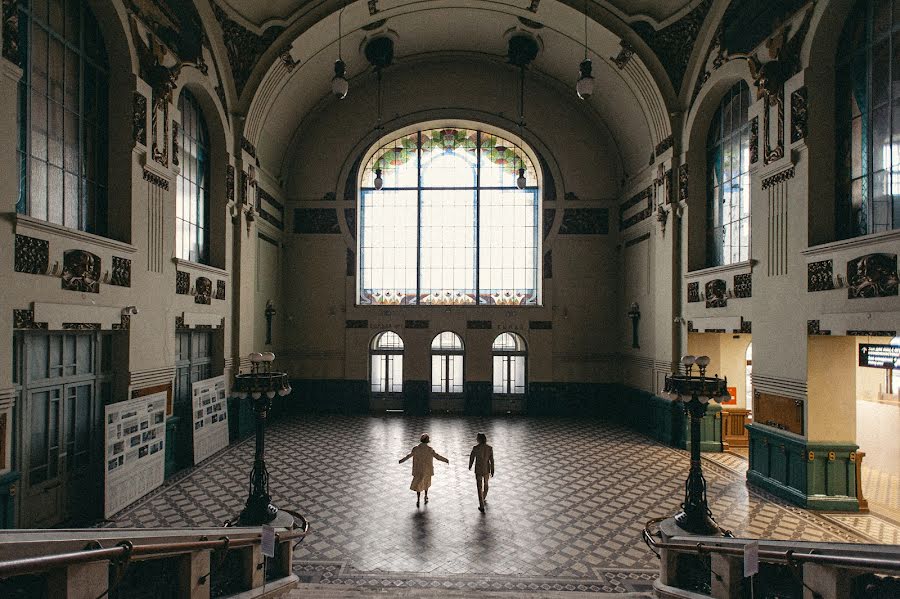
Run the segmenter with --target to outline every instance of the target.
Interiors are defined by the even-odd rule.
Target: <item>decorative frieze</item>
[[[874,253],[862,256],[847,262],[848,299],[883,297],[894,296],[898,295],[898,281],[897,254]]]
[[[689,173],[688,164],[686,163],[679,166],[678,175],[678,202],[688,202],[689,186],[688,188],[689,180]]]
[[[211,279],[205,277],[197,277],[195,284],[195,291],[194,300],[196,304],[211,305],[212,287]]]
[[[185,271],[176,271],[176,294],[183,295],[188,295],[190,291],[190,274]]]
[[[855,336],[878,337],[894,337],[898,334],[896,330],[865,330],[851,329],[846,331],[847,336]]]
[[[548,330],[552,329],[552,321],[548,321],[530,320],[529,323],[529,329],[536,330]]]
[[[742,274],[738,274],[733,276],[734,290],[734,296],[737,298],[748,298],[752,297],[752,273],[744,273]]]
[[[688,303],[697,303],[701,301],[700,296],[699,287],[700,283],[696,281],[694,282],[689,282],[687,286],[687,299]]]
[[[134,144],[138,144],[146,146],[147,142],[146,130],[147,116],[147,97],[138,92],[134,92],[133,99],[132,124],[132,139]]]
[[[124,287],[131,287],[131,260],[129,259],[113,256],[112,259],[112,266],[109,284],[112,285]]]
[[[241,141],[241,149],[246,152],[255,159],[257,158],[255,145],[250,142],[247,138],[242,136]]]
[[[340,227],[335,209],[331,208],[298,208],[294,210],[294,234],[340,234]]]
[[[727,306],[727,298],[726,294],[727,290],[726,282],[721,279],[715,279],[708,281],[705,285],[706,308],[722,308]]]
[[[172,121],[172,162],[173,166],[179,166],[179,155],[180,151],[179,144],[179,136],[180,126],[177,121]]]
[[[15,257],[14,261],[15,271],[30,274],[43,274],[47,272],[49,267],[49,243],[47,240],[16,234],[15,243]]]
[[[113,330],[130,330],[131,315],[122,314],[120,318],[120,324],[113,324],[112,327]]]
[[[21,310],[15,309],[13,311],[13,327],[18,330],[27,329],[48,330],[48,322],[36,323],[34,320],[34,311],[30,309]]]
[[[757,163],[759,159],[759,116],[754,116],[750,122],[749,147],[749,159],[751,164]]]
[[[568,208],[564,210],[563,219],[559,229],[560,235],[608,234],[609,230],[609,210],[606,208]]]
[[[430,320],[405,320],[404,328],[409,329],[428,329],[430,325]]]
[[[170,183],[168,179],[144,168],[143,173],[143,179],[153,185],[164,190],[168,191]]]
[[[101,330],[101,323],[72,323],[62,322],[62,330]]]
[[[815,292],[834,289],[833,260],[829,259],[810,263],[807,265],[808,275],[807,292]]]
[[[480,330],[485,330],[492,329],[492,321],[488,320],[468,320],[467,323],[467,329]]]
[[[235,200],[235,170],[234,166],[230,164],[226,166],[226,199],[229,203],[233,203]]]
[[[619,230],[623,231],[650,217],[653,209],[652,207],[653,185],[636,194],[620,205],[619,216]],[[640,210],[631,214],[627,219],[625,215],[630,209],[637,205],[641,205],[642,202],[646,202]]]
[[[792,166],[762,180],[762,190],[768,189],[768,188],[782,183],[794,177],[795,175],[795,168]]]
[[[226,300],[226,281],[219,279],[217,281],[216,290],[214,298],[218,300]]]
[[[820,320],[807,320],[807,335],[830,335],[832,331],[828,330],[822,330],[820,327]]]
[[[807,99],[807,88],[804,86],[791,93],[791,128],[790,139],[792,143],[797,142],[806,137],[807,133],[808,120]]]
[[[671,134],[665,138],[658,143],[655,148],[655,156],[659,157],[667,150],[673,147],[674,143],[674,138]]]
[[[63,271],[61,281],[61,289],[86,293],[99,293],[99,284],[101,269],[101,261],[98,256],[90,252],[82,250],[70,250],[64,252]]]
[[[363,319],[353,320],[347,319],[344,326],[348,329],[366,329],[369,325],[368,320]]]
[[[620,40],[620,51],[616,57],[609,57],[619,70],[623,70],[635,53],[635,49],[629,43],[624,40]]]
[[[553,275],[553,268],[552,251],[547,251],[543,256],[543,279],[552,279]]]

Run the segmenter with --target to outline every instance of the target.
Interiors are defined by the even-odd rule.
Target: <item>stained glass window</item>
[[[182,119],[179,144],[181,155],[176,197],[176,257],[200,263],[209,263],[209,172],[210,168],[208,132],[200,107],[195,97],[186,89],[181,92],[178,104]]]
[[[462,393],[464,380],[463,369],[464,350],[461,338],[454,333],[445,331],[437,335],[432,342],[432,381],[431,390],[435,393]]]
[[[525,394],[526,357],[526,350],[524,341],[519,335],[512,333],[502,333],[495,340],[492,347],[493,359],[493,393],[498,394]]]
[[[750,256],[750,191],[749,168],[749,127],[747,115],[750,102],[749,88],[744,81],[740,81],[725,94],[711,122],[707,142],[708,200],[707,219],[707,266],[731,264],[748,260]]]
[[[387,331],[378,334],[373,341],[371,355],[371,391],[375,393],[402,393],[403,373],[403,355],[404,345],[402,340],[395,332]]]
[[[896,62],[900,52],[900,0],[876,0],[869,2],[859,1],[847,22],[839,42],[836,57],[836,205],[837,238],[842,239],[900,228],[900,87],[900,66]]]
[[[23,0],[18,2],[19,60],[23,73],[19,86],[19,133],[18,137],[19,191],[16,206],[17,212],[56,224],[103,235],[107,232],[108,108],[108,66],[105,48],[98,24],[86,3],[80,0]]]
[[[536,305],[540,303],[539,270],[539,192],[536,168],[522,148],[492,133],[460,128],[423,130],[388,141],[376,150],[364,168],[360,190],[359,259],[359,304],[379,304]],[[527,185],[521,190],[516,184],[521,169]],[[380,177],[380,189],[374,182]]]

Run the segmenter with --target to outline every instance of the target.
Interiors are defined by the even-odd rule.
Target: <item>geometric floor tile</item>
[[[266,451],[274,504],[300,512],[310,521],[310,532],[295,553],[295,571],[310,582],[375,586],[441,588],[527,591],[568,589],[613,592],[646,591],[658,571],[658,560],[642,543],[640,534],[647,519],[674,514],[679,508],[689,464],[688,452],[661,445],[634,431],[601,420],[560,418],[433,416],[344,416],[318,415],[273,422],[267,430]],[[254,447],[252,439],[230,447],[116,515],[108,527],[216,526],[239,513],[245,500]],[[843,542],[870,542],[863,534],[747,486],[744,476],[712,460],[704,460],[710,506],[719,523],[741,537]],[[417,443],[420,433],[429,431],[434,449],[451,460],[449,465],[437,462],[428,506],[415,507],[415,493],[409,491],[410,463],[396,463]],[[486,514],[478,512],[474,476],[466,468],[476,432],[485,432],[494,450],[496,466]]]

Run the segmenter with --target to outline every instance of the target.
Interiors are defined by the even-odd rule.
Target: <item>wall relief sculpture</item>
[[[699,282],[696,281],[688,283],[687,288],[687,299],[688,303],[695,303],[700,302]]]
[[[734,296],[737,298],[748,298],[752,297],[752,274],[748,273],[738,274],[733,276],[734,286]]]
[[[176,271],[176,294],[183,295],[189,294],[190,290],[190,273],[183,271]]]
[[[833,264],[833,260],[832,259],[809,263],[807,267],[808,271],[808,277],[807,292],[815,292],[834,289]]]
[[[220,300],[226,300],[226,281],[219,279],[217,283],[215,295],[215,299]]]
[[[202,304],[207,305],[211,304],[212,290],[212,285],[211,280],[205,277],[197,277],[195,284],[195,293],[194,300],[196,304]]]
[[[16,234],[15,245],[15,271],[24,273],[35,274],[43,274],[47,272],[49,265],[49,243],[47,240]]]
[[[115,256],[112,256],[112,266],[109,284],[124,287],[131,287],[131,260]]]
[[[898,283],[897,254],[889,254],[877,253],[862,256],[847,263],[848,298],[868,298],[894,296],[898,295]]]
[[[99,284],[101,268],[101,261],[99,257],[92,253],[82,250],[68,250],[64,254],[61,289],[89,293],[99,293]]]
[[[726,294],[727,290],[726,282],[721,279],[714,279],[707,282],[705,286],[706,304],[706,308],[721,308],[727,306],[727,298]]]

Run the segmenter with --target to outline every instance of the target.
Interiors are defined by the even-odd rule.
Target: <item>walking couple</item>
[[[412,457],[413,461],[412,472],[413,479],[409,488],[417,493],[417,499],[416,506],[419,507],[422,491],[425,495],[424,502],[428,503],[428,490],[431,485],[431,479],[434,474],[433,459],[449,464],[449,460],[436,452],[429,445],[430,439],[428,433],[423,433],[420,438],[420,444],[413,448],[407,456],[399,460],[401,464]],[[474,465],[479,504],[478,510],[484,513],[490,478],[494,476],[494,460],[492,447],[487,444],[486,435],[479,432],[476,437],[477,443],[471,450],[469,462],[469,471]]]

